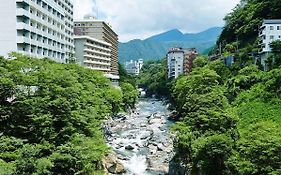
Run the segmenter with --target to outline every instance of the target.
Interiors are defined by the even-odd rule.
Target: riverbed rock
[[[140,126],[142,127],[146,127],[148,125],[145,123],[141,123]]]
[[[104,158],[103,163],[103,164],[105,168],[106,172],[108,172],[107,174],[111,173],[114,174],[121,174],[126,172],[124,165],[119,161],[116,155],[112,153],[108,155]]]
[[[162,155],[156,156],[158,155],[151,155],[147,157],[148,166],[148,170],[155,171],[155,172],[159,172],[159,174],[167,174],[169,170],[169,166],[168,163],[165,163],[159,160],[160,158],[161,160]],[[173,175],[175,174],[170,174]]]
[[[149,149],[151,154],[155,154],[157,151],[157,146],[151,145],[148,146]]]
[[[134,147],[130,145],[128,145],[124,148],[127,150],[134,150]]]
[[[164,151],[165,149],[165,148],[162,143],[158,144],[157,145],[157,151]]]
[[[141,140],[143,140],[147,139],[151,137],[152,133],[151,131],[147,131],[143,133],[142,134],[140,137]]]

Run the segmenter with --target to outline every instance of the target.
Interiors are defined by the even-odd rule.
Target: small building
[[[128,74],[139,75],[141,69],[143,65],[143,59],[137,59],[139,60],[134,60],[126,61],[125,66],[125,68]]]
[[[281,19],[268,19],[264,20],[262,25],[259,29],[259,36],[261,40],[260,47],[261,45],[260,56],[261,60],[261,64],[265,67],[266,67],[266,63],[265,62],[267,58],[269,53],[271,52],[270,43],[276,40],[281,40]]]
[[[177,78],[179,75],[183,74],[187,74],[191,72],[192,71],[193,61],[196,57],[198,54],[195,48],[186,49],[180,48],[170,48],[167,54],[167,58],[168,74],[168,78]]]

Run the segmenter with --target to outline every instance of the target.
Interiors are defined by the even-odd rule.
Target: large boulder
[[[109,174],[121,174],[126,172],[124,165],[120,162],[115,154],[112,153],[108,155],[104,158],[103,162],[105,169],[108,175]]]

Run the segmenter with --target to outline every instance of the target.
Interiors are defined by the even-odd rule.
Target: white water
[[[146,171],[147,168],[146,157],[141,155],[137,156],[136,154],[128,161],[130,162],[124,163],[124,165],[129,171],[135,175],[144,175]]]
[[[119,119],[115,119],[109,122],[109,128],[113,134],[112,136],[107,139],[109,144],[117,154],[124,158],[123,160],[120,160],[124,166],[127,171],[126,175],[154,175],[165,174],[163,169],[167,169],[168,163],[163,161],[169,159],[169,155],[166,151],[172,148],[165,146],[165,151],[159,151],[157,146],[165,143],[171,146],[171,139],[169,139],[168,132],[169,122],[167,121],[167,117],[169,113],[166,106],[160,101],[148,99],[149,100],[142,100],[138,103],[136,113],[129,115],[127,115],[125,120]],[[130,145],[134,148],[131,150],[126,150],[125,147]],[[163,168],[164,165],[167,168]]]

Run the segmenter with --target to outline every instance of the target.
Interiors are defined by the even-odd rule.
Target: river
[[[167,109],[167,105],[160,101],[153,99],[141,99],[136,106],[136,111],[130,115],[120,116],[107,122],[107,127],[108,133],[107,140],[109,145],[117,155],[127,171],[124,175],[163,175],[168,173],[169,163],[173,155],[172,138],[168,128],[173,124],[169,121],[167,119],[171,112]]]

